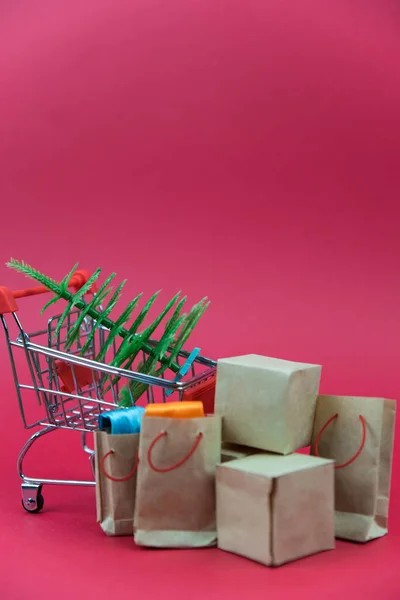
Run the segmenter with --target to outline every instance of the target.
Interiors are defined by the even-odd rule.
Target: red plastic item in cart
[[[70,393],[76,391],[76,386],[80,389],[88,385],[93,384],[93,375],[91,369],[78,365],[74,365],[74,369],[76,384],[75,383],[71,365],[63,361],[56,361],[56,367],[57,373],[63,384],[61,391],[65,393]]]
[[[216,380],[216,373],[208,378],[186,389],[183,394],[182,401],[201,401],[203,404],[205,414],[213,414],[214,411]]]

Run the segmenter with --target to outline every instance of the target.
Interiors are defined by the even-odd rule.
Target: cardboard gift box
[[[301,454],[282,456],[263,453],[222,464],[217,467],[216,482],[218,547],[259,562],[269,566],[278,565],[309,555],[334,548],[334,461]]]
[[[321,366],[294,362],[251,354],[243,356],[218,360],[215,405],[215,412],[223,417],[223,441],[243,445],[281,454],[288,454],[310,445],[316,404],[321,374]]]

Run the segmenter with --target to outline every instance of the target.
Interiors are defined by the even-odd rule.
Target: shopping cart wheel
[[[42,487],[41,485],[29,484],[22,484],[22,507],[28,512],[32,513],[36,513],[40,512],[43,508],[44,504],[44,499],[42,493],[41,494]]]

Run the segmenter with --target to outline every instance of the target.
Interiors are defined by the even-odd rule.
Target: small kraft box
[[[294,362],[252,354],[243,356],[218,360],[215,405],[215,412],[223,417],[222,440],[226,442],[242,445],[280,454],[288,454],[310,445],[315,411],[321,373],[321,366]]]
[[[282,456],[263,453],[225,463],[217,466],[216,483],[218,548],[243,556],[269,566],[277,566],[322,551],[335,548],[334,529],[334,461],[301,454]]]

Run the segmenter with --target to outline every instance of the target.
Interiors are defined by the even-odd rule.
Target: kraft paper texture
[[[134,525],[134,536],[136,544],[154,547],[199,547],[216,545],[215,470],[221,456],[221,419],[217,416],[209,416],[204,418],[186,419],[178,419],[154,417],[144,417],[140,436],[138,478]],[[200,432],[204,435],[196,450],[185,463],[171,471],[158,473],[152,469],[148,460],[149,447],[158,435],[163,431],[167,432],[167,436],[160,439],[153,448],[151,455],[154,464],[159,468],[167,468],[181,461],[193,446]]]
[[[344,463],[354,455],[360,446],[362,431],[359,415],[363,416],[366,422],[366,440],[364,448],[354,462],[343,468],[335,468],[335,537],[361,542],[365,542],[385,535],[388,531],[388,519],[390,486],[396,405],[395,401],[380,398],[348,397],[321,395],[318,399],[313,432],[312,453],[317,435],[329,418],[338,412],[338,416],[324,431],[318,445],[320,456],[335,459],[337,465]]]
[[[115,482],[106,477],[100,470],[100,461],[105,454],[112,449],[115,451],[113,455],[107,458],[105,465],[108,473],[114,477],[125,477],[133,470],[139,445],[139,434],[131,434],[111,435],[101,431],[96,431],[94,436],[95,444],[95,465],[97,520],[105,533],[111,536],[133,535],[133,520],[136,490],[136,474],[126,482]]]
[[[316,403],[321,373],[321,366],[293,362],[256,355],[248,355],[218,360],[215,405],[215,412],[223,417],[223,441],[252,447],[281,454],[288,454],[310,445]]]
[[[217,511],[218,547],[270,566],[277,566],[308,555],[334,548],[334,484],[333,461],[300,454],[280,456],[263,453],[217,466]]]

